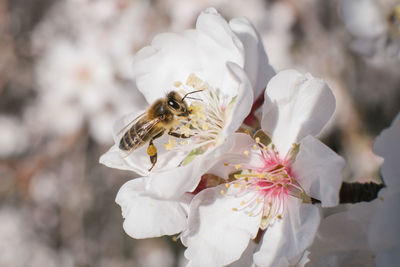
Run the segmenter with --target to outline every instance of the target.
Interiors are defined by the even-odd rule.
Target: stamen
[[[242,198],[239,206],[231,209],[235,211],[244,212],[250,216],[257,216],[262,215],[260,226],[261,229],[265,229],[277,219],[282,219],[285,208],[286,199],[289,197],[296,197],[301,199],[307,203],[310,198],[297,182],[291,170],[291,164],[292,162],[291,155],[295,154],[298,149],[299,145],[294,145],[287,155],[283,159],[272,144],[266,145],[262,143],[258,143],[258,145],[252,145],[253,150],[243,150],[245,155],[259,156],[264,165],[260,166],[253,166],[247,163],[242,165],[225,163],[224,166],[234,166],[236,170],[228,176],[235,179],[235,180],[225,184],[228,189],[231,185],[235,188],[239,188],[241,190],[231,190],[226,193],[232,195],[238,198]]]

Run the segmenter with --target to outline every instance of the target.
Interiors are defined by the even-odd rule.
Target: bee
[[[169,135],[179,138],[189,138],[190,136],[174,132],[174,126],[176,126],[179,121],[189,117],[190,111],[186,102],[185,103],[185,98],[195,99],[197,98],[186,97],[190,94],[202,91],[203,90],[198,90],[187,93],[182,97],[175,91],[169,92],[165,98],[161,98],[157,100],[142,114],[137,117],[120,131],[120,134],[128,128],[130,128],[122,136],[119,143],[119,148],[128,154],[148,143],[147,152],[152,166],[147,170],[151,171],[157,162],[157,149],[153,142],[156,139],[162,136],[167,131]]]

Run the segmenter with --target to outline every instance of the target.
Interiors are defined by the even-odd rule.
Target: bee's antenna
[[[193,91],[185,94],[181,101],[182,101],[190,94],[191,94],[203,91],[204,90],[195,90],[197,91]]]

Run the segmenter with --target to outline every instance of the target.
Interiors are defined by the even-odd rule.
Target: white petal
[[[121,158],[121,152],[117,146],[118,145],[114,145],[105,153],[100,157],[99,162],[104,165],[108,167],[123,170],[128,170],[135,171],[127,162],[122,156]]]
[[[232,267],[245,267],[243,266],[250,267],[255,267],[255,265],[253,261],[253,255],[258,248],[259,246],[259,244],[258,244],[252,240],[251,239],[246,249],[242,254],[239,260],[236,261],[229,265],[227,266]]]
[[[138,89],[141,91],[150,104],[172,89],[175,81],[179,81],[185,83],[190,73],[194,73],[215,88],[218,88],[224,92],[228,93],[234,88],[237,83],[230,74],[226,66],[226,62],[231,61],[243,66],[244,64],[244,58],[242,45],[240,41],[232,31],[226,21],[213,9],[208,9],[199,16],[196,26],[196,30],[187,30],[180,34],[170,33],[166,33],[158,35],[154,38],[150,47],[146,47],[137,53],[134,59],[133,73],[136,79]]]
[[[197,186],[200,181],[201,177],[217,160],[220,156],[226,153],[233,145],[234,140],[232,135],[232,138],[228,138],[224,143],[209,151],[204,154],[197,156],[195,160],[185,166],[174,168],[164,172],[152,173],[148,178],[147,188],[162,198],[173,199],[179,198],[183,193],[193,191]]]
[[[230,26],[239,38],[243,44],[245,56],[244,69],[247,74],[248,75],[254,90],[254,94],[256,98],[264,91],[268,82],[275,74],[273,67],[269,64],[269,60],[264,48],[260,34],[257,31],[251,23],[247,18],[235,18],[237,19],[232,19],[229,23]]]
[[[227,65],[232,74],[239,83],[235,88],[238,90],[233,90],[231,87],[231,91],[235,91],[237,96],[235,104],[230,117],[226,121],[224,126],[222,135],[225,136],[229,135],[237,130],[240,126],[249,113],[251,109],[253,102],[254,97],[252,87],[247,77],[245,72],[236,64],[228,61]]]
[[[300,142],[300,149],[298,154],[292,167],[297,180],[308,195],[316,199],[321,200],[322,207],[329,207],[339,205],[339,192],[342,182],[342,172],[345,165],[344,160],[328,147],[317,139],[311,136],[308,136]]]
[[[343,0],[341,3],[341,11],[346,27],[350,33],[358,37],[369,38],[375,38],[386,31],[386,23],[383,10],[381,10],[376,0]]]
[[[335,109],[335,98],[331,91],[324,81],[313,77],[309,74],[304,75],[295,70],[286,70],[279,73],[271,79],[265,92],[265,100],[263,108],[263,115],[261,125],[263,130],[271,134],[272,140],[280,153],[284,156],[293,143],[297,143],[303,138],[308,135],[316,136],[319,133],[331,117]]]
[[[145,238],[156,237],[164,235],[170,235],[178,233],[184,230],[186,226],[186,217],[187,215],[184,206],[187,201],[186,196],[180,200],[176,201],[170,201],[156,198],[145,191],[145,178],[140,178],[129,181],[122,186],[119,191],[116,198],[116,202],[121,206],[122,214],[125,219],[123,226],[126,233],[134,238]]]
[[[226,153],[222,155],[218,159],[212,167],[206,172],[222,177],[228,177],[231,172],[235,171],[235,164],[249,164],[254,167],[259,166],[263,166],[264,163],[260,160],[259,154],[254,154],[253,147],[256,143],[252,137],[248,134],[242,133],[234,133],[234,146]],[[248,155],[244,155],[244,151],[249,151]],[[229,162],[230,166],[225,166],[224,163],[226,163]]]
[[[384,158],[384,162],[381,168],[381,172],[385,183],[388,187],[388,189],[393,190],[400,191],[400,166],[399,162],[400,156],[400,112],[393,121],[390,127],[382,131],[380,135],[376,139],[373,146],[373,151]]]
[[[260,249],[254,256],[254,261],[257,266],[272,266],[276,267],[293,265],[297,264],[306,249],[311,245],[320,222],[320,213],[318,207],[308,204],[303,204],[298,198],[289,197],[286,206],[287,208],[281,220],[277,220],[270,226],[269,226],[264,234]]]
[[[222,266],[236,261],[241,255],[248,245],[250,239],[255,238],[260,224],[261,214],[257,216],[252,217],[242,211],[233,212],[232,208],[236,207],[240,207],[241,198],[228,195],[224,196],[219,192],[225,186],[220,186],[215,188],[207,189],[199,193],[193,200],[190,206],[190,211],[188,221],[188,230],[184,232],[181,238],[184,245],[188,247],[185,253],[185,257],[190,260],[189,266]]]

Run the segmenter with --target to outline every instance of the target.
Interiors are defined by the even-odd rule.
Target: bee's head
[[[179,116],[188,117],[189,115],[189,111],[186,103],[178,93],[174,91],[171,91],[167,96],[167,105],[169,109],[174,115]]]

